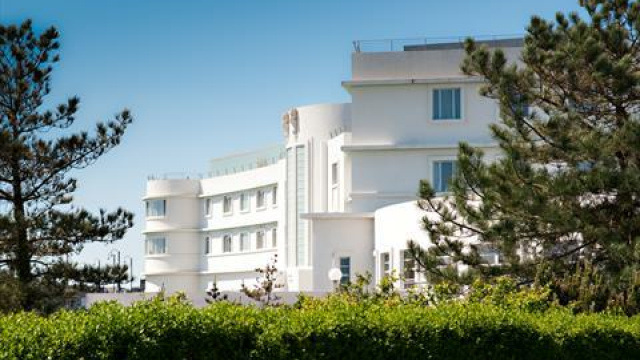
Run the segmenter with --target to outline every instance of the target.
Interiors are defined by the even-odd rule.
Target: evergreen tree
[[[52,27],[36,35],[29,20],[20,25],[0,26],[0,265],[17,279],[21,293],[21,306],[26,309],[37,308],[39,300],[62,292],[70,279],[65,274],[79,273],[74,271],[60,271],[61,266],[73,267],[67,261],[68,255],[79,253],[87,242],[111,242],[122,238],[132,224],[132,214],[121,209],[108,213],[102,210],[96,215],[72,205],[72,197],[77,185],[70,172],[92,165],[97,159],[118,144],[132,119],[127,109],[116,115],[114,120],[97,124],[94,135],[84,132],[68,134],[68,128],[75,123],[80,99],[74,97],[52,109],[45,109],[45,98],[50,93],[52,66],[58,61],[59,33]]]
[[[425,249],[410,241],[410,249],[425,272],[433,281],[447,280],[468,283],[474,278],[508,274],[525,283],[540,281],[562,290],[562,280],[575,281],[573,274],[584,274],[586,269],[597,274],[600,291],[622,303],[629,293],[637,293],[640,255],[640,55],[640,5],[637,1],[619,0],[584,0],[579,3],[589,18],[583,19],[577,13],[557,14],[554,22],[533,16],[528,26],[521,58],[517,63],[509,63],[501,50],[491,50],[470,40],[465,43],[467,56],[462,65],[465,74],[486,79],[480,94],[495,100],[499,104],[501,120],[489,130],[505,156],[493,162],[485,161],[481,150],[464,143],[459,144],[457,175],[451,182],[451,195],[443,198],[437,197],[429,182],[421,181],[419,206],[438,215],[425,217],[424,225],[436,246]],[[502,254],[504,265],[497,267],[487,266],[480,255],[484,246]],[[446,254],[459,264],[469,264],[469,271],[460,274],[442,260]],[[470,245],[469,239],[480,239],[481,244]]]

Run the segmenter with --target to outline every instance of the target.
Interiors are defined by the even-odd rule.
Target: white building
[[[363,52],[359,43],[352,57],[352,78],[342,84],[352,97],[351,104],[324,104],[291,108],[282,117],[284,145],[214,160],[207,178],[149,179],[145,199],[147,208],[145,273],[148,292],[164,288],[168,291],[204,292],[214,280],[221,290],[238,290],[242,283],[253,284],[256,276],[254,268],[263,267],[277,254],[283,289],[289,291],[321,291],[333,288],[327,274],[332,267],[340,268],[345,282],[359,273],[371,272],[376,282],[394,269],[408,278],[407,282],[420,281],[419,275],[412,272],[413,264],[403,256],[408,240],[413,239],[428,247],[428,235],[421,228],[421,219],[425,214],[417,208],[415,200],[420,179],[430,179],[437,191],[446,192],[448,180],[454,174],[458,142],[464,141],[484,149],[488,159],[494,158],[500,154],[489,135],[488,125],[499,118],[498,104],[477,94],[483,79],[463,75],[458,67],[465,54],[460,42],[402,47],[401,51]],[[487,41],[488,46],[503,48],[509,59],[517,60],[522,44],[518,39]]]

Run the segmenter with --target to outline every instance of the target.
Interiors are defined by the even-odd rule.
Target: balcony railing
[[[405,51],[409,48],[416,46],[443,44],[449,44],[464,43],[465,40],[470,37],[478,41],[491,41],[515,39],[522,38],[522,34],[504,34],[500,35],[486,35],[470,36],[447,37],[433,37],[411,38],[387,39],[355,40],[353,43],[354,52],[358,53],[363,52],[386,52]]]

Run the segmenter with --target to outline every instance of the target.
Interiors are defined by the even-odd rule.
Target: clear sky
[[[267,0],[135,0],[88,1],[84,0],[0,0],[0,20],[2,24],[15,23],[31,18],[38,29],[54,25],[61,31],[61,61],[54,72],[51,100],[60,100],[73,95],[81,96],[81,106],[76,129],[91,129],[95,121],[107,119],[125,106],[131,109],[136,119],[120,145],[91,167],[73,174],[79,181],[76,203],[91,209],[124,207],[136,213],[136,224],[124,239],[112,246],[133,257],[135,275],[142,270],[143,244],[141,233],[144,220],[142,198],[148,174],[171,172],[206,172],[208,159],[234,152],[252,149],[282,141],[280,119],[282,112],[293,106],[329,102],[349,102],[349,97],[339,84],[350,77],[350,58],[353,40],[498,34],[522,34],[532,14],[552,19],[556,11],[577,10],[577,0]],[[86,248],[81,256],[86,262],[106,261],[110,246],[96,245]]]

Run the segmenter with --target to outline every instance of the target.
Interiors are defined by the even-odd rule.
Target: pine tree
[[[89,166],[105,153],[119,144],[126,128],[133,120],[127,109],[116,115],[114,120],[97,124],[94,135],[84,132],[69,134],[67,129],[75,123],[80,99],[74,97],[52,109],[45,109],[45,98],[50,92],[52,67],[59,59],[59,33],[52,27],[36,35],[29,20],[20,25],[0,26],[0,265],[9,271],[19,282],[23,309],[38,308],[38,300],[61,292],[68,279],[61,275],[77,273],[73,271],[60,271],[60,266],[73,266],[67,262],[68,255],[79,253],[85,244],[91,242],[111,242],[122,238],[132,224],[132,214],[122,209],[109,213],[102,210],[96,215],[74,206],[72,202],[77,183],[70,175],[72,171]]]
[[[548,282],[556,283],[588,268],[598,272],[599,286],[607,285],[612,297],[622,295],[635,286],[628,279],[638,279],[640,252],[640,51],[640,5],[637,1],[619,0],[585,0],[578,2],[588,16],[584,19],[574,12],[567,15],[558,12],[554,22],[533,16],[528,26],[521,58],[517,63],[509,63],[501,49],[491,50],[470,40],[464,43],[467,55],[461,67],[465,74],[486,79],[481,94],[499,103],[501,120],[489,128],[504,156],[493,162],[484,161],[482,150],[460,143],[458,154],[458,173],[451,183],[452,194],[444,198],[437,197],[429,182],[421,181],[419,206],[439,216],[425,217],[424,225],[436,246],[425,249],[410,241],[410,249],[428,276],[434,281],[448,280],[468,283],[474,278],[509,274],[523,283],[532,283],[543,271]],[[481,256],[483,246],[497,251],[503,256],[503,267],[487,266]],[[443,256],[450,256],[455,263],[469,265],[469,270],[461,275],[443,263]],[[478,245],[467,240],[475,237],[482,242]]]

